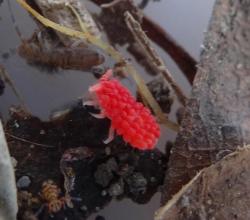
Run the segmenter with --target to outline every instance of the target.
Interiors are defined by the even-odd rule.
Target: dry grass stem
[[[142,29],[141,26],[128,11],[125,14],[125,20],[128,27],[137,42],[142,48],[145,52],[147,57],[157,71],[161,73],[170,85],[175,92],[177,96],[178,99],[182,105],[185,105],[187,99],[180,87],[177,84],[174,80],[170,72],[165,65],[163,61],[152,46],[150,40]]]

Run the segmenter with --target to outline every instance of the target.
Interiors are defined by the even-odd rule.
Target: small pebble
[[[45,134],[45,131],[44,130],[40,130],[40,134],[43,135]]]
[[[99,67],[93,67],[91,70],[91,71],[96,78],[99,79],[102,75],[104,71],[104,69]]]
[[[113,172],[117,171],[118,169],[118,165],[115,159],[114,158],[110,158],[106,163],[100,164],[97,168],[97,169],[94,174],[96,183],[104,187],[108,186],[108,185],[113,178],[114,177]]]
[[[35,146],[36,145],[32,144],[30,146],[31,149],[35,148]]]
[[[105,150],[106,155],[108,155],[108,157],[111,153],[111,148],[110,147],[106,147]]]
[[[14,124],[15,127],[18,128],[20,127],[18,123],[15,121]]]
[[[110,196],[118,196],[124,193],[124,186],[123,182],[120,181],[120,182],[112,184],[109,189],[108,191]]]
[[[147,188],[147,181],[145,177],[140,173],[138,172],[133,173],[131,176],[130,176],[125,179],[125,180],[129,186],[130,190],[131,193],[135,194],[145,192]]]
[[[102,196],[106,196],[107,195],[107,191],[105,190],[104,189],[101,193]]]
[[[17,188],[19,188],[20,189],[29,187],[29,186],[31,183],[31,181],[29,177],[27,176],[23,176],[19,178],[17,182]]]
[[[156,178],[155,177],[151,177],[150,180],[152,183],[155,182],[156,182]]]
[[[83,211],[87,211],[88,209],[88,207],[84,205],[79,208]]]

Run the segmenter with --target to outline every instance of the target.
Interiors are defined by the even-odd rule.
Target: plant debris
[[[86,46],[79,44],[78,46],[74,46],[66,47],[59,43],[58,39],[54,36],[49,35],[46,30],[38,32],[38,34],[34,33],[32,37],[28,40],[22,40],[22,42],[18,49],[18,52],[20,56],[25,58],[28,63],[36,65],[45,65],[50,68],[54,70],[60,68],[64,69],[81,70],[86,70],[90,69],[95,66],[102,64],[105,60],[104,61],[104,56],[97,52],[92,49],[86,47]]]

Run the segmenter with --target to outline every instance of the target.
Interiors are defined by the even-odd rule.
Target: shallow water
[[[19,57],[15,50],[20,43],[20,39],[16,33],[12,22],[10,16],[6,0],[0,6],[0,62],[7,70],[30,112],[34,115],[38,116],[43,119],[48,119],[51,111],[58,109],[70,103],[87,92],[88,87],[96,81],[95,77],[90,72],[78,71],[67,71],[61,70],[55,73],[43,71],[36,67],[28,65],[24,59]],[[159,24],[171,34],[175,40],[181,44],[194,58],[198,60],[204,32],[208,24],[214,2],[214,0],[201,1],[195,0],[186,1],[174,0],[163,0],[155,2],[151,1],[144,10],[146,14]],[[151,202],[145,205],[139,205],[134,203],[129,200],[124,200],[118,202],[114,201],[97,215],[104,215],[106,220],[126,219],[135,220],[139,219],[152,220],[154,211],[159,207],[160,195],[158,192],[151,200]],[[11,1],[12,6],[16,21],[25,39],[30,37],[36,27],[35,23],[19,5],[15,1]],[[190,93],[191,87],[185,77],[168,55],[161,49],[155,45],[158,51],[166,63],[176,81],[182,88],[186,94]],[[5,120],[8,118],[8,108],[12,105],[17,105],[21,103],[15,96],[10,87],[7,85],[3,96],[0,96],[0,112]],[[166,140],[174,140],[175,134],[166,128],[162,128],[162,137],[158,145],[164,147]],[[148,82],[152,77],[147,75],[141,66],[136,66],[139,71]],[[123,80],[133,91],[136,87],[129,81]],[[169,116],[174,120],[175,114],[176,105]],[[96,214],[89,218],[93,220]],[[108,66],[109,60],[104,65]],[[92,4],[88,6],[95,8]]]

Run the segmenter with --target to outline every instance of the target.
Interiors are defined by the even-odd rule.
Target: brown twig
[[[109,3],[107,3],[101,4],[102,9],[103,8],[107,8],[112,7],[122,1],[124,0],[114,0]]]
[[[125,14],[125,20],[128,27],[138,44],[142,47],[146,54],[148,58],[152,63],[155,69],[163,75],[170,85],[175,92],[179,101],[184,105],[185,105],[186,101],[186,97],[180,88],[174,80],[171,75],[169,71],[165,65],[163,61],[151,45],[150,41],[143,30],[142,29],[140,23],[135,20],[131,14],[127,11]]]
[[[0,74],[3,78],[4,81],[8,84],[9,84],[9,85],[13,91],[15,95],[19,100],[23,108],[25,108],[27,110],[28,108],[26,106],[23,98],[20,94],[20,93],[15,86],[14,83],[6,70],[1,64],[0,66]]]
[[[37,143],[38,142],[33,142],[23,138],[18,137],[14,135],[10,134],[7,132],[5,132],[5,136],[6,135],[10,137],[19,141],[34,145],[48,148],[55,148],[56,146],[49,145]]]

